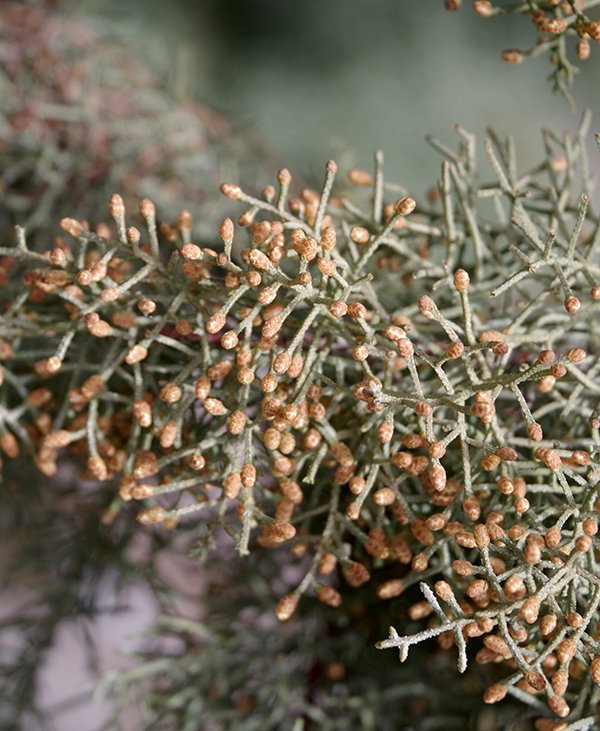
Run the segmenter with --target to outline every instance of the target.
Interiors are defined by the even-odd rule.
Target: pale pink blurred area
[[[97,588],[98,603],[96,616],[64,620],[56,629],[50,649],[42,654],[38,670],[38,685],[36,701],[42,718],[27,713],[20,731],[101,731],[136,728],[140,715],[134,704],[127,705],[119,715],[119,727],[113,723],[114,700],[107,696],[111,678],[119,671],[133,668],[136,663],[134,653],[142,649],[146,641],[144,635],[159,617],[161,610],[155,594],[145,581],[131,581],[116,594],[114,577],[108,572]],[[169,588],[171,605],[179,616],[197,619],[201,614],[201,597],[204,585],[201,568],[195,559],[172,550],[161,550],[154,556],[154,565],[157,575]],[[44,610],[33,587],[18,586],[0,593],[0,621],[23,614],[41,616]],[[9,654],[23,645],[18,630],[2,631],[3,652]],[[132,547],[130,558],[142,562],[149,547],[149,536],[141,533]]]
[[[105,599],[106,608],[116,608],[89,619],[65,620],[56,630],[52,647],[44,656],[38,671],[38,687],[37,702],[42,717],[41,721],[30,715],[23,721],[22,731],[41,731],[51,727],[60,731],[94,731],[101,728],[111,717],[112,703],[95,689],[99,680],[107,671],[130,667],[133,663],[130,653],[141,645],[140,633],[149,628],[157,616],[158,608],[152,592],[142,583],[129,585],[118,597],[107,592]],[[25,592],[17,590],[0,595],[0,617],[12,615],[19,606],[31,599]],[[135,708],[126,710],[125,723],[135,725],[136,715]],[[14,632],[11,640],[17,645],[18,637]],[[4,642],[10,642],[11,637],[4,637]]]

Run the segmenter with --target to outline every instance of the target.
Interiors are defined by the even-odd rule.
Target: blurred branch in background
[[[594,46],[600,42],[599,1],[595,0],[530,0],[526,2],[493,0],[475,0],[472,4],[473,11],[482,18],[496,18],[506,14],[517,14],[530,21],[538,34],[533,45],[525,51],[513,47],[503,50],[502,57],[505,62],[517,65],[528,59],[547,53],[554,68],[549,78],[555,91],[560,91],[573,107],[574,103],[569,90],[580,70],[578,65],[587,61]],[[445,9],[452,11],[458,10],[462,4],[462,0],[444,0]],[[571,59],[573,54],[577,60],[576,64]]]
[[[217,110],[194,99],[190,92],[191,78],[196,78],[182,50],[177,56],[176,73],[169,74],[172,64],[156,74],[137,59],[143,55],[143,37],[131,37],[131,26],[82,15],[78,10],[45,5],[4,3],[0,15],[0,93],[4,101],[0,115],[0,183],[3,193],[0,203],[0,230],[9,237],[16,223],[27,228],[31,243],[42,241],[48,246],[49,222],[66,214],[66,202],[85,219],[116,190],[135,199],[152,194],[166,216],[175,215],[183,205],[192,205],[198,212],[198,233],[208,235],[210,227],[203,223],[209,204],[214,216],[217,182],[223,175],[235,174],[252,177],[252,164],[261,153],[248,128],[242,137],[234,122]]]

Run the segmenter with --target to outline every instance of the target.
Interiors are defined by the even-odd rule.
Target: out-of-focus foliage
[[[112,23],[80,14],[71,4],[64,12],[50,3],[4,3],[0,15],[0,180],[0,231],[9,238],[15,223],[26,227],[32,240],[47,245],[51,222],[74,210],[81,219],[93,216],[98,207],[116,188],[135,197],[151,196],[162,205],[165,215],[175,215],[181,206],[193,205],[198,215],[197,233],[206,235],[210,229],[203,223],[209,199],[212,219],[215,215],[215,192],[218,179],[242,171],[249,175],[258,150],[248,130],[244,141],[229,119],[217,111],[192,99],[176,98],[162,79],[137,60],[136,48],[141,39],[130,40],[128,25]]]
[[[345,608],[300,611],[291,623],[278,624],[272,614],[272,604],[281,580],[283,557],[264,554],[243,561],[225,552],[218,562],[210,561],[207,568],[213,578],[207,589],[202,622],[192,621],[180,616],[164,615],[147,634],[135,665],[129,671],[111,673],[103,680],[102,691],[121,709],[135,705],[141,716],[139,728],[175,731],[222,731],[235,728],[241,731],[305,731],[314,730],[399,731],[411,729],[509,729],[523,731],[529,728],[534,711],[524,713],[516,702],[502,711],[481,705],[481,692],[499,672],[492,665],[481,672],[469,672],[458,684],[452,660],[443,652],[420,651],[411,667],[399,665],[394,657],[381,656],[372,646],[391,618],[405,615],[407,602],[400,600],[383,606],[364,593],[346,592]],[[122,717],[117,709],[115,723]]]

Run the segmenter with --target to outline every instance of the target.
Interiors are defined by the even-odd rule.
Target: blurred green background
[[[417,194],[436,180],[440,158],[423,141],[427,132],[453,144],[452,125],[457,122],[480,135],[489,124],[500,134],[514,134],[523,167],[536,158],[541,147],[539,128],[545,124],[560,132],[575,127],[583,108],[590,107],[599,118],[595,80],[600,64],[600,48],[594,47],[573,92],[579,111],[571,111],[563,98],[553,93],[546,78],[552,70],[547,54],[514,68],[501,61],[500,52],[509,47],[529,48],[535,41],[535,28],[519,15],[482,20],[472,12],[470,0],[466,0],[459,12],[448,13],[440,0],[144,0],[85,0],[85,5],[100,14],[119,21],[134,45],[140,44],[183,96],[190,94],[229,113],[253,129],[273,153],[275,160],[302,174],[308,180],[319,180],[325,159],[332,157],[342,163],[370,166],[374,149],[385,150],[387,174]]]

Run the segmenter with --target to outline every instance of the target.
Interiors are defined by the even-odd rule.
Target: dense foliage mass
[[[89,477],[120,484],[107,519],[135,500],[143,504],[137,520],[173,530],[179,522],[203,521],[208,546],[220,525],[233,536],[239,553],[288,545],[305,570],[276,606],[277,618],[288,621],[305,593],[336,609],[342,605],[342,583],[385,601],[407,594],[409,620],[421,622],[422,631],[393,630],[380,647],[398,647],[403,660],[412,645],[435,636],[443,650],[456,646],[461,672],[470,660],[502,665],[504,676],[485,690],[484,701],[494,703],[509,694],[527,703],[536,715],[560,716],[587,728],[593,725],[600,675],[598,636],[597,489],[600,480],[598,386],[599,219],[589,201],[592,190],[585,147],[590,119],[586,116],[573,140],[544,133],[545,159],[529,171],[518,170],[512,141],[487,140],[484,146],[491,174],[478,172],[476,139],[460,127],[457,152],[432,141],[444,156],[440,181],[418,205],[402,188],[385,182],[379,154],[374,175],[357,169],[347,173],[352,189],[335,190],[336,164],[328,162],[322,192],[305,189],[290,198],[291,174],[283,169],[258,198],[227,182],[221,192],[245,206],[237,224],[249,233],[239,236],[230,218],[220,224],[221,247],[195,245],[189,212],[157,231],[155,206],[145,198],[138,209],[145,228],[133,226],[120,194],[110,197],[110,223],[62,219],[65,236],[40,255],[28,250],[23,230],[14,249],[3,249],[3,267],[13,285],[3,309],[4,431],[0,444],[8,458],[28,449],[44,474],[53,475],[62,452],[83,459]]]

